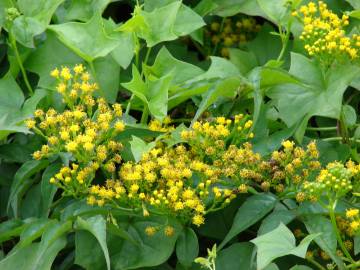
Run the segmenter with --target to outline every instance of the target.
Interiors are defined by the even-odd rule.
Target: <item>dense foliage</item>
[[[360,269],[360,125],[357,118],[360,99],[360,3],[356,0],[339,1],[275,0],[146,0],[142,1],[78,0],[0,0],[0,269],[49,270],[81,269],[96,270],[156,269],[161,270],[253,270]]]

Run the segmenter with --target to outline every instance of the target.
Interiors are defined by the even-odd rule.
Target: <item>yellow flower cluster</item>
[[[311,182],[304,182],[303,187],[304,193],[304,197],[308,197],[310,200],[317,201],[320,197],[325,196],[334,200],[344,196],[353,189],[352,180],[355,175],[354,173],[354,169],[351,169],[338,162],[332,162],[327,165],[325,169],[322,169],[317,176],[315,181]]]
[[[220,170],[198,159],[195,154],[187,150],[184,145],[179,145],[175,148],[166,149],[160,148],[156,148],[145,154],[139,163],[128,162],[123,165],[119,172],[120,180],[115,182],[107,182],[105,187],[96,186],[90,187],[90,195],[87,200],[91,204],[95,203],[100,204],[105,200],[109,203],[115,203],[132,207],[143,208],[144,214],[148,216],[148,210],[153,211],[175,216],[184,222],[191,220],[197,227],[205,222],[203,216],[208,208],[205,203],[211,197],[212,199],[210,209],[231,201],[235,196],[230,190],[217,185],[218,178]]]
[[[210,25],[206,32],[207,36],[211,39],[211,43],[215,46],[220,46],[220,52],[223,57],[228,57],[229,53],[228,48],[235,47],[239,47],[248,41],[254,38],[256,34],[260,31],[261,25],[257,24],[256,20],[251,17],[232,17],[224,20],[223,25],[216,21],[210,24]]]
[[[41,150],[34,152],[32,156],[36,159],[48,158],[63,153],[67,153],[71,155],[71,160],[74,160],[73,168],[65,167],[50,181],[64,188],[68,186],[67,190],[72,194],[82,186],[87,186],[94,177],[95,171],[100,168],[111,175],[116,171],[116,164],[121,163],[121,157],[118,153],[122,147],[121,143],[115,141],[115,137],[125,129],[125,123],[121,120],[122,114],[122,109],[120,104],[114,104],[111,106],[102,98],[94,98],[93,91],[96,90],[96,84],[90,82],[90,76],[82,65],[76,65],[71,71],[68,67],[64,67],[60,70],[56,69],[51,72],[52,76],[58,79],[58,83],[57,88],[68,108],[62,112],[58,112],[51,108],[45,112],[39,109],[35,111],[34,118],[25,121],[28,127],[45,138],[47,143],[42,146]]]
[[[270,161],[253,151],[248,139],[253,136],[251,132],[252,121],[243,115],[236,115],[233,120],[219,117],[211,121],[195,122],[191,129],[182,131],[181,136],[187,145],[180,144],[174,147],[168,148],[160,146],[143,155],[142,159],[138,163],[128,162],[122,165],[119,171],[119,181],[107,181],[105,186],[92,186],[89,190],[88,203],[101,206],[106,203],[115,206],[126,206],[143,210],[145,216],[150,212],[161,213],[175,217],[185,223],[191,222],[198,226],[204,223],[204,214],[223,208],[239,193],[245,193],[254,188],[266,191],[273,190],[279,193],[284,192],[286,188],[290,188],[293,193],[300,184],[306,180],[319,169],[318,154],[315,143],[310,143],[305,151],[299,147],[295,147],[293,142],[285,141],[283,150],[274,152]]]
[[[319,1],[318,4],[310,2],[299,9],[300,17],[296,11],[293,15],[298,16],[302,21],[304,25],[303,31],[300,38],[305,44],[305,48],[309,54],[327,62],[333,59],[342,59],[346,58],[355,59],[359,57],[360,41],[360,36],[354,35],[351,37],[346,36],[346,32],[343,28],[349,24],[349,17],[345,14],[341,18],[326,7],[328,6],[323,1]]]
[[[160,120],[155,119],[151,120],[149,124],[148,123],[148,127],[151,131],[168,132],[169,132],[175,129],[176,128],[172,125],[171,124],[172,120],[168,115],[167,118],[166,116],[162,122],[158,121]]]
[[[350,230],[355,234],[358,232],[360,232],[360,213],[359,209],[348,209],[346,212],[346,218],[348,219],[349,223]]]

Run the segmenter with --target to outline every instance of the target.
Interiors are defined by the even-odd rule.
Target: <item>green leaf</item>
[[[198,107],[198,109],[192,121],[193,124],[208,107],[218,100],[218,98],[223,97],[233,98],[237,95],[237,91],[242,82],[242,80],[238,77],[231,77],[219,81],[212,86],[208,91],[204,93],[201,102]]]
[[[278,25],[286,25],[288,21],[291,17],[290,12],[290,5],[288,1],[286,0],[257,0],[258,3],[261,8],[271,21]]]
[[[17,3],[19,7],[21,13],[24,14],[16,18],[13,23],[11,28],[11,32],[14,36],[17,41],[23,45],[30,48],[34,48],[34,36],[38,35],[44,32],[50,21],[53,14],[57,8],[65,0],[39,0],[41,1],[33,0],[19,0]]]
[[[256,57],[259,66],[265,65],[269,61],[277,58],[281,50],[282,46],[280,39],[270,33],[275,30],[272,26],[267,23],[265,23],[262,27],[260,32],[257,35],[255,39],[247,43],[246,46],[247,50],[253,53]]]
[[[176,85],[187,81],[205,72],[200,68],[196,66],[179,60],[172,56],[166,47],[162,47],[156,57],[154,64],[151,66],[144,66],[144,70],[147,77],[151,75],[156,76],[158,79],[172,72],[174,73],[173,81],[172,83]]]
[[[296,241],[294,236],[290,230],[282,223],[274,230],[250,241],[257,246],[257,269],[263,269],[274,260],[277,258],[288,255],[294,255],[305,259],[306,252],[309,245],[312,240],[316,238],[320,234],[312,234],[307,236],[302,240],[298,246],[296,246]]]
[[[345,0],[352,5],[355,9],[360,9],[360,3],[356,0]]]
[[[353,127],[356,123],[357,119],[357,115],[355,110],[352,106],[345,104],[347,105],[343,105],[342,110],[342,112],[346,126],[351,127]]]
[[[56,185],[50,183],[50,178],[52,177],[61,169],[62,165],[61,163],[54,163],[47,167],[43,173],[41,183],[41,208],[40,212],[42,217],[46,217],[49,215],[51,204],[52,206],[53,199],[57,190],[58,189]]]
[[[8,254],[4,259],[0,261],[0,269],[7,269],[38,270],[50,270],[55,259],[60,250],[64,248],[66,244],[66,237],[63,235],[70,230],[72,225],[69,221],[65,223],[61,223],[50,226],[47,229],[44,233],[40,242],[38,243],[33,243],[23,248],[21,248],[12,253]]]
[[[357,255],[360,253],[360,235],[356,235],[354,238],[354,254]]]
[[[55,32],[60,40],[68,47],[72,50],[78,55],[84,59],[88,62],[91,62],[97,58],[104,57],[116,48],[119,44],[119,40],[108,35],[105,30],[104,19],[98,13],[93,16],[91,20],[85,23],[77,22],[70,22],[62,24],[49,26],[49,29]]]
[[[26,69],[39,75],[40,79],[38,83],[38,87],[55,90],[55,87],[58,82],[49,75],[50,71],[57,67],[66,66],[72,67],[76,64],[84,62],[83,60],[70,50],[61,43],[53,32],[48,31],[46,34],[47,37],[43,44],[42,44],[29,56],[24,64]]]
[[[233,49],[229,49],[230,59],[230,60],[238,69],[242,75],[245,75],[258,65],[258,63],[255,55],[253,52],[249,52],[238,49],[232,48]]]
[[[130,82],[121,84],[124,87],[130,91],[142,101],[143,101],[144,105],[147,105],[151,114],[157,119],[161,120],[167,115],[167,111],[168,93],[172,80],[173,76],[173,72],[170,73],[158,79],[151,76],[145,80],[146,82],[143,81],[140,74],[133,64],[133,77]]]
[[[293,267],[289,270],[311,270],[313,269],[309,267],[304,265],[297,265]]]
[[[311,234],[321,233],[321,235],[315,239],[316,244],[331,257],[331,259],[338,265],[339,269],[344,270],[345,268],[344,264],[341,259],[337,256],[336,252],[337,244],[336,235],[333,228],[330,220],[320,215],[312,215],[305,219],[304,223],[308,232]]]
[[[53,14],[57,8],[64,0],[18,0],[17,3],[21,12],[26,16],[28,17],[32,17],[36,19],[42,24],[45,26],[49,24]]]
[[[217,254],[216,263],[216,268],[223,270],[244,270],[242,269],[251,270],[255,270],[256,268],[255,262],[253,254],[254,254],[254,245],[248,242],[241,243],[236,243],[227,248],[222,250]]]
[[[89,20],[93,17],[94,14],[98,13],[102,14],[105,9],[107,6],[111,1],[112,0],[72,0],[71,2],[70,0],[70,5],[65,8],[63,21],[70,21],[77,20],[85,22]]]
[[[125,69],[129,66],[134,55],[135,50],[135,46],[134,37],[131,33],[117,33],[120,34],[115,37],[119,40],[119,44],[111,53],[111,55],[114,59],[121,67]]]
[[[110,258],[108,249],[106,241],[106,222],[104,218],[102,216],[98,215],[99,216],[94,216],[87,219],[83,219],[80,217],[77,218],[76,223],[76,229],[89,231],[92,235],[94,235],[100,245],[105,257],[107,268],[109,270],[110,270]]]
[[[177,258],[182,265],[187,266],[191,266],[193,262],[198,255],[199,251],[199,246],[198,239],[194,231],[190,228],[186,227],[180,234],[178,239],[176,243],[176,252]]]
[[[150,217],[146,218],[138,218],[134,219],[130,222],[123,223],[118,224],[124,226],[131,236],[140,243],[140,245],[136,245],[129,241],[125,241],[118,237],[110,239],[109,248],[111,252],[112,269],[117,270],[136,269],[144,267],[158,266],[168,260],[172,253],[179,233],[182,229],[176,221],[170,218],[156,217]],[[145,232],[145,230],[149,225],[160,229],[154,236],[148,236]],[[170,236],[166,236],[164,232],[165,226],[172,226],[174,229],[174,235]]]
[[[280,209],[281,210],[275,210],[263,220],[261,225],[258,231],[258,236],[269,232],[275,229],[279,226],[280,223],[286,225],[296,218],[296,216],[292,211]]]
[[[213,4],[211,5],[216,5],[217,7],[212,12],[217,15],[224,17],[227,17],[232,16],[239,13],[243,13],[245,14],[266,17],[265,13],[262,10],[259,6],[257,1],[251,0],[212,0]],[[208,2],[209,1],[203,0],[204,1]]]
[[[31,223],[27,220],[23,221],[24,220],[15,219],[11,219],[0,223],[0,243],[2,243],[14,237],[16,237],[20,235],[26,228]]]
[[[337,66],[330,69],[323,77],[320,65],[316,61],[311,60],[300,54],[291,53],[291,64],[290,73],[299,79],[303,84],[285,84],[276,86],[267,91],[267,95],[273,99],[279,112],[279,117],[285,122],[288,127],[303,122],[297,136],[298,141],[302,139],[308,119],[313,116],[320,116],[339,119],[342,106],[342,101],[344,92],[358,73],[359,69],[351,65],[343,66]]]
[[[39,161],[35,160],[32,160],[27,162],[22,165],[14,176],[14,180],[11,186],[9,198],[7,207],[9,211],[10,208],[13,210],[15,218],[19,215],[18,211],[20,203],[22,197],[33,182],[31,178],[34,174],[38,172],[44,168],[48,165],[48,161],[44,160]]]
[[[355,18],[360,19],[360,8],[359,10],[355,10],[350,12],[349,13],[348,15]]]
[[[148,47],[152,47],[161,42],[166,41],[174,40],[183,35],[189,34],[204,25],[204,23],[201,17],[189,8],[183,5],[181,1],[176,1],[157,7],[150,11],[145,11],[140,8],[135,8],[134,16],[119,28],[118,31],[131,32],[135,32],[140,38],[145,39]]]
[[[34,18],[30,17],[20,16],[14,20],[13,24],[11,28],[11,32],[14,36],[17,41],[26,47],[33,48],[35,47],[34,42],[34,36],[38,35],[45,31],[46,27],[37,20]]]
[[[116,102],[119,87],[120,75],[120,67],[110,55],[103,58],[97,58],[94,62],[94,66],[96,73],[97,78],[100,88],[100,92],[103,97],[110,103]]]
[[[234,219],[232,226],[230,230],[218,248],[220,249],[234,237],[251,226],[253,225],[261,219],[268,213],[273,209],[277,201],[276,197],[271,194],[261,194],[257,195],[254,195],[247,199],[241,206],[238,210]]]
[[[135,136],[132,136],[132,140],[130,141],[131,151],[133,155],[135,162],[139,162],[141,159],[143,154],[146,153],[155,147],[156,143],[155,142],[147,143],[141,139]]]

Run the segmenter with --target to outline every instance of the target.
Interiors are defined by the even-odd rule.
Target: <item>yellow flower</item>
[[[114,127],[117,132],[121,132],[124,131],[125,127],[125,125],[123,121],[117,121],[114,126]]]
[[[75,73],[75,74],[79,74],[83,72],[84,70],[84,66],[81,64],[77,64],[73,69]]]
[[[284,142],[283,140],[282,145],[285,149],[286,150],[290,151],[292,150],[294,146],[294,142],[287,140],[285,141]]]
[[[149,236],[153,236],[156,232],[157,231],[155,227],[151,226],[149,226],[145,228],[145,233]]]
[[[65,147],[67,151],[72,152],[76,150],[78,145],[77,144],[76,142],[72,141],[71,141],[67,143]]]
[[[193,224],[197,226],[199,226],[205,223],[203,222],[205,221],[203,216],[201,215],[195,215],[194,217],[193,215],[192,222]]]
[[[346,216],[347,218],[351,218],[359,215],[359,209],[348,209],[346,212]]]
[[[70,80],[72,77],[70,70],[68,67],[64,67],[61,69],[60,76],[65,80]]]
[[[60,74],[59,70],[56,68],[50,72],[50,75],[55,78],[59,78],[59,74]]]
[[[26,126],[30,129],[34,128],[36,123],[33,119],[29,119],[25,121]]]
[[[168,237],[169,237],[173,236],[175,231],[173,227],[171,226],[166,226],[164,230],[165,235]]]

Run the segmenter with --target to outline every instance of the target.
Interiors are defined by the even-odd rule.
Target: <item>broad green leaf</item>
[[[177,258],[182,265],[187,266],[191,266],[193,262],[198,255],[199,251],[199,246],[198,239],[195,232],[190,228],[186,227],[180,234],[178,239],[176,243],[176,252]]]
[[[20,240],[17,244],[13,249],[12,251],[25,247],[29,245],[35,240],[41,237],[44,232],[49,226],[57,224],[54,220],[50,221],[46,219],[38,219],[31,223],[21,232],[20,236]]]
[[[357,115],[355,110],[352,106],[348,105],[343,105],[342,108],[342,112],[346,126],[351,127],[355,125],[357,120]]]
[[[251,15],[266,17],[265,13],[262,10],[258,4],[258,2],[253,0],[212,0],[212,1],[217,7],[212,12],[217,15],[224,17],[228,17],[240,13]],[[207,0],[202,0],[205,1]]]
[[[238,210],[234,219],[233,224],[230,230],[218,248],[220,249],[226,245],[231,239],[257,222],[273,209],[277,201],[276,197],[271,194],[257,194],[259,195],[254,195],[247,199],[241,206]]]
[[[356,235],[354,238],[354,254],[357,255],[360,253],[360,235]]]
[[[359,10],[355,10],[350,12],[348,15],[355,18],[360,19],[360,8]]]
[[[171,72],[174,72],[173,84],[180,84],[193,78],[205,72],[198,67],[194,65],[181,61],[172,56],[166,47],[162,47],[157,56],[153,65],[151,66],[145,66],[144,68],[146,76],[154,75],[158,78],[162,77],[166,75]]]
[[[289,270],[311,270],[313,269],[309,267],[304,265],[297,265],[293,267]]]
[[[23,45],[30,48],[34,48],[34,36],[38,35],[44,32],[50,21],[53,14],[57,8],[65,0],[19,0],[17,3],[21,13],[23,14],[14,20],[13,25],[12,23],[11,31],[17,41]]]
[[[127,83],[124,83],[121,85],[130,91],[142,101],[148,108],[151,114],[157,119],[162,120],[167,114],[168,104],[167,106],[168,98],[168,92],[171,85],[172,80],[174,72],[171,72],[164,76],[158,79],[154,77],[150,76],[146,80],[146,82],[143,81],[140,74],[134,65],[133,67],[133,77],[131,81]]]
[[[242,243],[236,243],[232,245],[227,248],[222,250],[217,254],[216,263],[216,268],[223,270],[241,270],[245,269],[250,270],[254,270],[256,269],[254,253],[254,245],[248,242],[244,242]]]
[[[32,17],[20,16],[14,20],[13,24],[11,28],[11,31],[17,41],[26,47],[33,48],[35,47],[34,42],[34,36],[38,35],[45,31],[46,27],[41,23],[39,21]]]
[[[42,217],[46,217],[49,215],[51,204],[52,206],[53,199],[57,190],[58,189],[56,185],[50,183],[50,178],[52,177],[61,169],[62,165],[61,163],[54,163],[47,167],[43,173],[41,183],[41,210],[40,212]]]
[[[63,21],[70,21],[77,20],[85,22],[91,19],[94,14],[98,13],[102,14],[102,13],[110,2],[112,1],[110,0],[72,0],[69,5],[65,8]]]
[[[111,55],[114,59],[121,67],[125,69],[129,66],[134,55],[135,48],[135,44],[133,35],[130,33],[119,33],[116,37],[119,41],[120,44],[111,52]]]
[[[24,96],[20,88],[17,84],[15,80],[9,75],[6,76],[0,79],[0,92],[1,96],[0,103],[0,114],[3,115],[14,110],[19,110],[22,105],[24,101]]]
[[[183,4],[181,4],[181,5],[178,12],[173,29],[174,33],[178,36],[184,36],[191,33],[197,29],[198,29],[205,25],[205,23],[200,15],[199,15],[194,11],[190,8]]]
[[[135,32],[140,38],[145,39],[148,47],[152,47],[161,42],[166,41],[174,40],[179,36],[189,34],[204,25],[204,23],[201,17],[189,8],[183,5],[181,1],[173,1],[155,8],[150,11],[141,10],[140,6],[135,8],[134,16],[119,28],[119,31],[130,32]]]
[[[297,123],[304,122],[296,138],[301,140],[306,126],[306,122],[313,116],[320,116],[338,119],[341,111],[343,94],[347,87],[358,73],[359,69],[351,65],[343,66],[338,66],[331,69],[323,76],[321,68],[317,62],[299,54],[292,53],[290,73],[299,79],[303,85],[295,84],[285,84],[273,87],[266,94],[276,102],[276,106],[279,112],[279,117],[290,127]]]
[[[21,12],[25,15],[25,16],[34,18],[38,20],[39,22],[45,26],[49,24],[53,14],[57,8],[64,0],[18,0],[17,3]]]
[[[192,121],[193,124],[201,115],[206,109],[221,97],[233,98],[236,96],[238,89],[242,82],[242,80],[238,77],[230,77],[225,79],[221,80],[213,85],[211,87],[208,91],[203,94],[202,100],[198,107],[198,109]]]
[[[109,246],[109,250],[111,250],[111,255],[112,269],[117,270],[136,269],[144,267],[148,267],[157,266],[165,262],[170,257],[173,252],[178,235],[182,229],[176,221],[169,218],[155,217],[149,218],[137,218],[128,223],[122,223],[123,225],[131,236],[140,243],[140,245],[136,245],[129,241],[125,241],[120,238],[116,238],[110,239]],[[145,232],[146,227],[153,226],[160,229],[154,236],[148,236]],[[165,226],[172,226],[174,229],[174,235],[170,236],[166,236],[164,232]]]
[[[204,73],[194,78],[193,81],[209,80],[212,79],[217,78],[221,78],[221,79],[230,77],[235,76],[240,76],[240,74],[236,66],[233,64],[228,60],[220,57],[212,56],[210,58],[211,60],[211,64],[208,70]]]
[[[156,143],[155,142],[147,143],[138,137],[132,136],[132,140],[130,141],[131,151],[133,155],[135,162],[139,162],[144,154],[151,150],[151,149],[155,147]]]
[[[15,217],[18,217],[19,215],[18,211],[22,196],[25,194],[26,190],[30,187],[33,182],[31,178],[34,174],[38,172],[44,168],[48,165],[48,161],[44,160],[39,161],[35,160],[31,160],[23,164],[19,169],[15,175],[14,180],[11,187],[10,192],[7,209],[9,210],[11,206],[13,212]]]
[[[230,60],[238,69],[242,75],[245,75],[258,65],[258,63],[255,55],[253,52],[249,52],[238,49],[232,48],[234,49],[229,49],[230,56]]]
[[[29,226],[29,222],[24,222],[23,220],[15,219],[11,219],[0,223],[0,243],[4,242],[14,237],[16,237],[20,235],[27,226]]]
[[[108,249],[106,241],[106,222],[104,218],[102,216],[98,215],[99,216],[94,216],[87,219],[83,219],[80,217],[77,218],[76,223],[75,225],[77,230],[84,230],[90,232],[97,240],[100,245],[106,260],[107,269],[110,270],[110,258]]]
[[[282,46],[279,37],[272,35],[271,32],[275,30],[270,24],[265,23],[262,27],[260,32],[257,35],[255,39],[247,43],[246,46],[247,50],[253,52],[256,57],[259,66],[265,65],[269,61],[277,58],[281,50]]]
[[[46,34],[47,37],[43,44],[42,44],[29,56],[24,64],[26,69],[39,75],[40,79],[38,85],[38,87],[55,90],[55,84],[58,82],[50,76],[50,71],[57,67],[66,66],[71,67],[78,63],[82,63],[84,61],[65,46],[57,39],[56,34],[50,31],[47,31]]]
[[[278,25],[286,25],[288,21],[291,17],[290,12],[290,5],[288,1],[286,0],[257,0],[258,3],[260,7],[272,22],[276,23]]]
[[[110,103],[115,103],[117,96],[119,87],[120,73],[120,67],[110,55],[102,58],[97,58],[94,62],[94,66],[96,73],[96,77],[98,82],[100,86],[99,93]]]
[[[356,0],[345,0],[352,5],[355,9],[360,9],[360,2],[359,2]]]
[[[273,261],[277,258],[282,257],[288,255],[294,255],[305,259],[306,252],[309,245],[312,240],[319,236],[319,234],[312,234],[307,236],[302,240],[298,246],[296,246],[296,241],[294,236],[290,230],[282,223],[274,230],[270,232],[260,236],[250,241],[257,246],[257,269],[262,270]]]
[[[12,253],[8,254],[4,259],[0,261],[0,269],[7,269],[38,270],[50,270],[55,259],[60,250],[64,248],[66,244],[66,237],[63,235],[71,229],[71,223],[67,222],[68,223],[56,224],[47,228],[42,237],[41,241],[37,243],[33,243],[23,248],[21,248]]]
[[[334,231],[330,220],[320,215],[311,215],[305,219],[304,223],[308,232],[311,234],[321,233],[321,235],[315,239],[316,244],[331,257],[331,259],[338,265],[339,269],[344,270],[345,268],[344,264],[341,260],[336,253],[337,245],[336,235]]]
[[[84,59],[88,62],[91,62],[97,58],[104,57],[116,48],[119,44],[118,40],[108,35],[105,30],[104,21],[100,14],[96,13],[92,18],[92,19],[85,23],[79,22],[70,22],[62,24],[49,26],[49,29],[55,32],[60,40],[68,47],[72,50],[78,55]]]
[[[279,226],[280,223],[286,225],[296,218],[296,215],[292,212],[288,210],[284,210],[283,209],[279,210],[275,210],[263,220],[261,225],[258,231],[258,236],[269,232],[275,229]]]
[[[92,234],[87,231],[75,231],[75,259],[74,264],[79,265],[84,269],[93,270],[102,270],[106,269],[106,263],[104,255],[100,245],[96,238]]]

